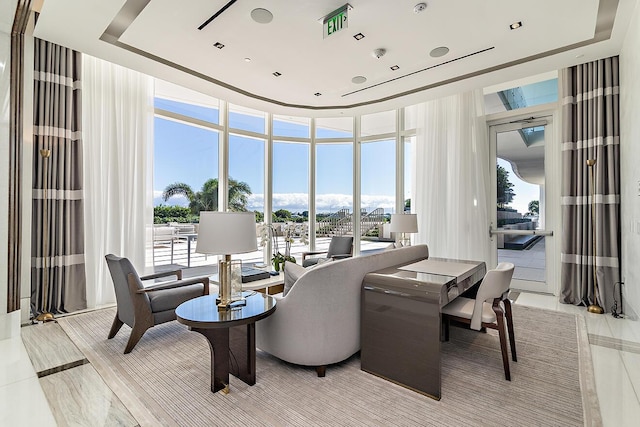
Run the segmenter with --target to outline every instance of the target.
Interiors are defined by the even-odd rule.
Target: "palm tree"
[[[192,213],[197,215],[201,211],[218,211],[218,178],[207,180],[203,185],[201,191],[194,192],[192,188],[186,183],[177,182],[169,185],[163,191],[162,198],[165,202],[170,198],[177,195],[183,195],[188,199],[190,208]],[[229,209],[232,211],[247,212],[248,196],[252,194],[251,190],[248,184],[244,182],[239,182],[229,177]]]

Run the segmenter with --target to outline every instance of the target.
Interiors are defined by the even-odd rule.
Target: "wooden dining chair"
[[[508,297],[510,284],[515,267],[513,263],[503,262],[494,269],[487,272],[480,285],[475,299],[459,297],[443,307],[441,311],[443,316],[444,328],[444,340],[448,341],[450,324],[452,320],[470,325],[470,329],[479,331],[483,328],[490,328],[498,331],[505,375],[506,380],[511,380],[506,340],[505,317],[509,338],[512,360],[517,363],[516,349],[513,325],[511,303]]]

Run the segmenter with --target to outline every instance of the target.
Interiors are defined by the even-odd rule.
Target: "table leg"
[[[193,331],[202,334],[209,342],[211,354],[211,389],[213,393],[222,390],[229,391],[229,372],[247,384],[253,386],[256,382],[256,359],[255,336],[255,323],[228,328],[220,328],[204,329],[192,328]]]
[[[210,345],[211,357],[211,391],[215,393],[221,390],[228,392],[229,378],[229,329],[225,328],[205,329],[201,329],[193,328],[192,330],[201,334],[206,337]],[[215,356],[217,352],[218,357]]]
[[[191,241],[192,241],[191,237],[188,237],[187,240],[188,247],[187,260],[187,264],[189,268],[190,266],[190,262],[191,252],[190,247],[191,249]]]
[[[229,369],[232,374],[247,384],[253,386],[256,382],[256,357],[255,334],[255,322],[250,324],[238,326],[230,328],[230,336],[229,342],[230,352]]]

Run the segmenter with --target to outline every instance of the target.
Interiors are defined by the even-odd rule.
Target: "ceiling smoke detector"
[[[375,49],[372,53],[372,56],[379,59],[380,58],[386,54],[386,49],[382,48],[377,48],[379,49]]]
[[[414,13],[420,13],[423,11],[427,8],[427,4],[423,2],[415,5],[413,9]]]

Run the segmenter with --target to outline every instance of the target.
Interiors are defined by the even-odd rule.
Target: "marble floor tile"
[[[110,389],[91,365],[83,365],[70,369],[49,375],[40,379],[41,384],[58,425],[101,426],[134,426],[138,424],[120,400]]]
[[[23,380],[36,377],[36,374],[30,360],[22,341],[19,337],[0,340],[0,354],[2,362],[0,364],[0,386],[4,386],[10,384]]]
[[[604,427],[637,426],[640,418],[640,405],[632,384],[623,363],[619,351],[604,347],[591,345],[591,350],[594,367],[596,385]]]
[[[640,354],[623,351],[620,351],[620,355],[630,381],[635,393],[637,400],[640,401]]]
[[[640,343],[640,321],[623,318],[615,318],[611,315],[607,315],[606,318],[608,324],[614,336],[621,339],[638,343]]]
[[[26,326],[21,329],[21,336],[33,364],[34,369],[39,373],[43,373],[62,366],[67,366],[75,362],[83,361],[85,357],[77,348],[62,329],[57,322],[44,323]]]
[[[0,426],[25,426],[54,427],[57,425],[47,401],[45,397],[37,377],[34,374],[32,377],[6,385],[0,387]],[[5,367],[0,364],[0,369]]]
[[[587,327],[589,334],[598,335],[606,337],[610,337],[615,338],[607,320],[608,315],[604,314],[597,314],[589,313],[585,308],[584,312],[584,316]]]
[[[516,302],[516,304],[537,308],[552,310],[556,310],[557,306],[557,299],[555,296],[538,294],[529,293],[525,292],[521,292]]]

